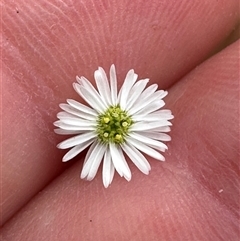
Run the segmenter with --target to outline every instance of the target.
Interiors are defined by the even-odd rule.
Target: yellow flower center
[[[125,138],[128,134],[129,129],[130,127],[133,123],[131,116],[129,116],[127,112],[122,110],[119,105],[115,106],[110,106],[103,114],[99,115],[97,122],[98,123],[97,128],[97,132],[99,140],[104,143],[114,143],[119,144],[124,143],[125,139]]]

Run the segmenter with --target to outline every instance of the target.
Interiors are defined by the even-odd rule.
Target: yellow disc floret
[[[110,119],[108,117],[104,117],[106,118],[103,118],[104,123],[107,123],[105,124],[109,123]]]
[[[129,116],[127,112],[122,110],[119,105],[115,106],[110,106],[104,113],[99,115],[98,119],[97,132],[99,140],[104,143],[114,143],[119,144],[124,143],[125,139],[125,138],[128,134],[130,126],[134,123],[133,122],[131,116]]]

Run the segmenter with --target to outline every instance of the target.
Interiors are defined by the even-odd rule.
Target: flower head
[[[161,141],[170,141],[170,136],[165,133],[170,131],[171,121],[173,116],[170,110],[160,109],[166,104],[162,99],[167,95],[167,91],[157,90],[157,84],[150,85],[146,88],[149,79],[136,80],[138,76],[132,69],[128,72],[121,88],[117,92],[117,80],[115,68],[113,64],[110,69],[110,76],[109,81],[105,71],[101,68],[97,69],[94,74],[97,90],[94,87],[85,77],[76,77],[77,83],[73,83],[74,90],[87,102],[89,106],[84,105],[72,99],[68,99],[66,104],[60,104],[60,108],[64,111],[57,113],[58,120],[53,124],[59,129],[55,129],[56,134],[70,135],[74,136],[59,143],[57,147],[61,149],[71,148],[63,157],[63,162],[68,161],[88,147],[89,148],[85,158],[81,175],[81,179],[91,180],[94,178],[103,159],[102,177],[104,186],[108,187],[111,183],[116,169],[120,176],[130,181],[131,177],[131,172],[124,156],[128,156],[131,160],[144,174],[148,174],[151,168],[146,158],[142,153],[161,161],[166,160],[159,151],[164,152],[168,147]]]

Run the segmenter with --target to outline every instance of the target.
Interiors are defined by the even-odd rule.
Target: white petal
[[[132,138],[137,140],[150,146],[163,152],[167,149],[169,148],[165,145],[165,144],[161,142],[150,138],[136,133],[131,133],[128,135],[132,137]]]
[[[76,126],[69,124],[63,123],[60,119],[59,121],[55,121],[53,124],[57,127],[61,128],[62,129],[73,131],[78,131],[83,132],[88,131],[92,131],[96,130],[96,127],[92,125],[91,126],[89,125],[82,125]]]
[[[82,144],[82,143],[92,139],[96,138],[96,133],[92,132],[87,132],[89,133],[86,133],[75,136],[63,141],[56,146],[60,149],[65,149],[78,145]]]
[[[132,68],[127,74],[124,82],[119,92],[118,98],[119,102],[120,105],[123,110],[127,109],[126,108],[127,101],[129,93],[134,83],[136,82],[138,75],[135,74],[133,69]]]
[[[97,122],[79,118],[80,117],[71,117],[63,116],[63,115],[58,113],[57,117],[59,118],[62,123],[70,125],[79,126],[84,126],[82,127],[89,126],[96,126],[97,124]]]
[[[92,152],[95,148],[98,143],[98,141],[96,138],[93,143],[89,148],[85,157],[83,165],[84,166],[86,162],[89,158],[89,156],[90,156]]]
[[[90,145],[93,141],[94,140],[89,140],[85,142],[78,145],[74,147],[69,151],[65,154],[62,160],[63,162],[67,162],[68,161],[76,156]]]
[[[107,104],[103,101],[105,100],[99,95],[99,93],[94,87],[89,80],[82,76],[78,82],[82,83],[79,85],[82,87],[83,87],[89,91],[89,93],[92,93],[90,94],[96,97],[94,98],[98,97],[105,106],[106,108]]]
[[[83,112],[67,104],[61,104],[59,105],[61,109],[65,111],[65,112],[78,117],[85,119],[91,120],[95,120],[96,118],[96,116]]]
[[[151,85],[145,89],[139,97],[138,100],[146,99],[150,97],[150,95],[151,97],[153,93],[157,90],[158,86],[157,84],[152,84],[154,85]]]
[[[136,101],[146,86],[149,81],[149,79],[142,79],[144,80],[140,80],[134,85],[129,93],[129,97],[127,101],[127,105],[126,110],[129,110]]]
[[[70,130],[60,129],[54,129],[54,131],[56,134],[65,135],[70,135],[83,133],[85,131],[80,130],[82,131],[77,130],[79,131],[74,130]]]
[[[98,93],[93,91],[93,90],[86,89],[85,87],[78,85],[80,84],[73,83],[73,86],[76,92],[80,95],[81,95],[84,100],[97,111],[100,112],[104,112],[106,108],[105,104],[104,103]]]
[[[106,145],[104,145],[98,142],[95,147],[92,151],[90,155],[86,161],[84,165],[81,173],[81,177],[82,179],[86,178],[89,182],[90,181],[94,178],[96,174],[103,157],[104,153],[106,149]]]
[[[105,104],[103,100],[97,91],[94,87],[89,80],[82,76],[81,78],[77,77],[77,80],[79,84],[75,83],[73,83],[73,88],[74,86],[75,91],[83,97],[85,96],[81,95],[85,93],[85,91],[78,91],[81,90],[87,90],[87,92],[92,96],[89,98],[93,99],[92,98],[96,100],[97,99],[102,103],[97,103],[101,105],[105,105]],[[86,98],[85,100],[87,101]]]
[[[162,99],[168,95],[168,91],[160,90],[155,93],[160,93],[160,94],[159,98]]]
[[[93,92],[97,93],[96,89],[94,87],[88,79],[83,76],[80,77],[76,76],[77,81],[80,85],[84,87],[90,91],[92,90]]]
[[[110,89],[107,77],[105,71],[101,68],[99,68],[99,69],[95,71],[94,75],[98,90],[102,98],[106,105],[111,105],[112,103],[110,93]]]
[[[160,121],[152,122],[151,121],[149,122],[145,121],[134,123],[133,124],[130,128],[131,131],[142,131],[154,129],[160,127],[166,126],[170,126],[172,125],[171,122],[164,120]]]
[[[119,147],[112,143],[109,144],[111,156],[112,157],[112,161],[116,170],[119,174],[120,176],[124,176],[126,180],[130,181],[131,179],[131,172],[126,161],[121,149]]]
[[[91,168],[89,171],[87,178],[88,181],[90,181],[95,177],[101,162],[103,158],[103,156],[105,152],[107,147],[106,146],[101,144],[102,146],[101,150],[100,148],[98,154],[94,157],[92,158],[94,158],[94,162],[92,163]]]
[[[117,80],[115,66],[113,65],[111,65],[110,72],[110,79],[111,95],[112,103],[113,105],[117,105]]]
[[[84,125],[85,122],[87,125],[96,126],[97,124],[97,122],[96,117],[92,116],[91,115],[92,119],[90,118],[91,119],[82,118],[78,116],[72,114],[68,112],[62,111],[58,113],[57,116],[61,122],[66,124],[79,126]],[[76,122],[76,124],[73,123]],[[69,107],[71,107],[70,105]],[[84,124],[81,124],[82,123]]]
[[[64,123],[66,123],[68,119],[71,123],[71,121],[76,121],[76,123],[82,123],[80,122],[84,123],[87,123],[91,125],[96,125],[97,123],[96,118],[96,116],[94,120],[91,120],[79,117],[67,112],[63,111],[59,112],[58,111],[57,117],[59,120],[63,120]]]
[[[157,115],[141,115],[135,116],[134,114],[134,121],[140,121],[142,120],[152,122],[150,121],[155,122],[162,120],[169,120],[175,118],[172,116],[168,118],[162,118]]]
[[[76,119],[76,116],[68,112],[62,111],[57,113],[57,118],[61,119],[63,117],[74,118],[75,117]]]
[[[164,126],[160,127],[154,128],[150,131],[159,132],[170,132],[171,130],[172,129],[168,126]]]
[[[138,131],[138,134],[154,139],[162,141],[170,141],[171,139],[171,138],[168,134],[155,132],[144,131],[140,131],[139,133]]]
[[[114,166],[112,162],[111,156],[109,148],[107,148],[104,156],[103,167],[102,172],[102,176],[104,187],[107,188],[111,183],[112,182],[115,170]]]
[[[67,103],[71,106],[80,111],[86,113],[90,115],[96,116],[98,115],[96,111],[95,110],[90,108],[87,106],[80,103],[76,101],[71,99],[67,99]]]
[[[148,115],[148,114],[153,112],[161,108],[165,105],[165,102],[162,100],[155,100],[155,101],[149,104],[143,108],[138,111],[137,114],[138,115]]]
[[[132,145],[134,146],[141,151],[154,158],[161,161],[165,161],[165,158],[158,152],[152,148],[148,146],[143,143],[142,143],[137,140],[130,137],[128,137],[127,141]]]
[[[168,114],[160,112],[161,110],[160,111],[156,111],[149,114],[150,113],[146,114],[147,113],[139,114],[135,114],[134,116],[134,120],[137,121],[142,121],[140,120],[148,121],[152,121],[165,120],[163,119],[168,120],[170,120],[174,118],[174,116],[173,115],[168,113]]]
[[[172,114],[171,110],[166,109],[162,109],[157,111],[151,114],[156,115],[158,115],[162,117],[162,118],[171,119],[174,117]]]
[[[84,77],[82,76],[78,77],[80,76],[76,76],[76,79],[78,83],[82,86],[86,86],[86,84],[84,84],[85,81],[90,82]]]
[[[133,108],[130,108],[129,113],[131,115],[136,114],[134,113],[140,112],[144,109],[146,108],[144,107],[148,108],[151,103],[158,103],[158,102],[162,104],[161,107],[165,104],[163,100],[161,100],[161,96],[162,96],[164,91],[157,91],[151,96],[147,98],[143,98],[136,102],[136,104],[131,107]]]
[[[121,146],[124,151],[129,157],[133,163],[137,166],[139,170],[143,172],[145,175],[149,174],[149,171],[151,168],[148,162],[144,156],[133,146],[127,143],[125,143],[121,145]]]

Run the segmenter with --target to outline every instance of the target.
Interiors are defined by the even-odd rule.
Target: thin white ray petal
[[[129,97],[127,101],[126,108],[126,110],[128,110],[133,106],[140,95],[146,86],[149,81],[149,79],[142,79],[144,80],[140,80],[134,85],[129,93]]]
[[[154,128],[150,131],[157,132],[170,132],[171,130],[172,129],[168,126],[164,126],[160,127]]]
[[[133,146],[127,143],[125,143],[121,145],[121,146],[124,151],[129,157],[133,163],[137,166],[140,171],[147,175],[147,173],[148,175],[151,168],[150,165],[144,156]]]
[[[148,98],[144,98],[136,102],[136,104],[131,107],[133,108],[130,108],[129,113],[132,115],[138,112],[140,112],[144,109],[149,107],[149,105],[156,102],[157,103],[162,103],[161,108],[164,104],[164,102],[165,101],[161,100],[160,96],[162,95],[162,91],[157,91]]]
[[[163,155],[162,155],[158,152],[152,148],[143,143],[142,143],[137,140],[130,137],[128,137],[128,142],[132,145],[134,146],[141,151],[154,158],[161,161],[165,161],[165,159]]]
[[[99,69],[95,71],[94,75],[98,90],[102,98],[105,103],[105,105],[111,105],[112,101],[111,102],[110,89],[107,77],[105,71],[101,68],[99,68]]]
[[[90,85],[91,86],[92,85],[88,79],[86,77],[82,76],[76,76],[76,79],[78,83],[82,86],[88,87]]]
[[[109,186],[111,184],[114,176],[115,170],[115,168],[113,164],[112,159],[111,160],[111,164],[110,173],[110,177]],[[109,153],[109,155],[110,155],[110,154]]]
[[[105,153],[104,158],[102,172],[102,176],[104,187],[107,188],[111,183],[112,182],[115,170],[114,166],[112,162],[111,156],[109,148],[107,148]]]
[[[65,154],[62,160],[64,162],[66,162],[70,160],[76,156],[90,145],[93,141],[94,140],[89,140],[85,142],[78,145],[74,147],[69,151]]]
[[[133,69],[127,73],[127,74],[124,82],[119,92],[118,98],[119,102],[120,105],[123,110],[127,109],[126,108],[127,101],[129,93],[132,87],[136,81],[138,76],[138,75],[135,74]]]
[[[114,152],[116,148],[115,145],[116,144],[109,143],[109,150],[111,157],[112,162],[114,167],[120,176],[123,177],[123,173],[122,169],[119,168],[119,166],[118,161],[122,161],[121,160],[114,161],[116,162],[116,166],[115,167],[113,159],[112,152]],[[114,159],[115,160],[115,157]]]
[[[63,117],[64,118],[69,117],[67,118],[71,118],[75,117],[76,119],[76,116],[68,112],[62,111],[57,113],[57,118],[61,119]]]
[[[143,97],[144,95],[144,98],[148,98],[150,96],[157,90],[158,86],[157,84],[153,84],[151,85],[147,88],[146,88],[142,94]]]
[[[145,113],[141,115],[142,114],[137,115],[136,113],[134,116],[134,120],[136,121],[140,121],[142,120],[147,121],[151,121],[166,120],[170,120],[174,118],[174,116],[170,114],[165,114],[157,113],[158,111],[154,112],[151,112],[153,113],[147,114]]]
[[[144,121],[148,121],[151,122],[151,121],[155,122],[161,120],[168,120],[173,119],[173,115],[172,117],[164,118],[153,115],[152,116],[148,115],[141,115],[137,116],[134,116],[134,120],[136,121],[140,121],[144,119]]]
[[[82,86],[89,90],[90,92],[92,91],[96,93],[98,93],[94,87],[88,79],[83,76],[79,77],[77,76],[76,78],[78,83]]]
[[[96,133],[94,132],[90,132],[82,134],[81,134],[70,138],[63,141],[56,146],[60,149],[65,149],[78,145],[82,144],[82,143],[92,139],[96,138]]]
[[[87,166],[89,171],[89,166],[92,164],[89,162],[93,161],[93,158],[90,158],[92,155],[94,151],[95,154],[98,149],[99,142],[96,139],[90,147],[85,157],[82,170],[80,176],[81,179],[85,179],[87,177],[88,173],[87,169],[86,168],[86,164]]]
[[[67,108],[64,107],[60,109],[64,109],[64,111],[59,112],[61,116],[65,116],[80,117],[78,118],[89,120],[94,121],[96,120],[96,116],[91,115],[84,112],[82,112],[78,110],[67,104],[63,104],[61,105],[66,105]],[[67,114],[63,114],[63,112],[65,113]]]
[[[99,143],[100,147],[99,145],[99,150],[97,154],[95,155],[93,155],[94,161],[92,164],[87,177],[87,180],[90,181],[95,177],[101,162],[102,162],[103,158],[107,148],[107,145]]]
[[[155,92],[149,97],[151,97],[156,99],[160,99],[158,100],[162,99],[167,96],[168,92],[164,90],[159,90]],[[146,98],[145,96],[144,99]]]
[[[154,85],[151,85],[144,90],[139,97],[137,101],[138,103],[138,100],[146,99],[153,95],[157,89],[158,87],[158,85],[156,84],[152,84]]]
[[[65,135],[71,135],[83,133],[85,131],[80,130],[82,131],[71,130],[59,129],[54,129],[54,131],[56,134]]]
[[[172,113],[172,111],[168,109],[160,109],[162,110],[158,110],[157,113],[165,115],[171,115]]]
[[[61,104],[59,105],[61,109],[65,111],[65,112],[78,117],[85,119],[91,120],[95,120],[96,118],[96,116],[83,112],[67,104]]]
[[[110,70],[110,83],[111,93],[112,105],[116,105],[118,104],[117,101],[117,79],[116,74],[115,65],[111,65]]]
[[[90,181],[94,178],[96,174],[103,157],[104,153],[106,149],[106,145],[104,145],[98,142],[95,146],[88,158],[86,160],[83,166],[83,167],[80,178],[81,177],[82,179],[86,178],[86,180]]]
[[[82,84],[82,82],[81,77],[77,76],[76,75],[76,80],[81,86]]]
[[[81,91],[79,92],[77,87],[80,87],[80,89],[85,89],[91,94],[92,98],[97,99],[101,102],[102,102],[101,105],[105,105],[104,101],[103,100],[97,91],[94,87],[89,80],[82,76],[80,78],[78,77],[77,79],[78,83],[73,83],[73,86],[76,92],[79,93],[83,98],[82,94],[83,94]]]
[[[102,160],[107,147],[107,146],[100,143],[99,142],[98,152],[94,154],[93,152],[92,155],[88,158],[92,158],[94,159],[91,163],[91,164],[88,174],[86,178],[89,182],[90,181],[95,177],[99,167]],[[87,163],[84,165],[87,166]]]
[[[160,96],[161,99],[165,98],[168,94],[168,91],[164,90],[166,91],[163,91],[161,97]]]
[[[93,97],[94,95],[95,100],[96,98],[100,99],[98,100],[101,101],[104,106],[107,107],[107,103],[105,103],[105,102],[101,95],[99,95],[99,93],[94,87],[89,80],[82,76],[80,79],[81,84],[82,82],[82,86],[80,85],[81,87],[86,89]]]
[[[112,161],[116,170],[119,174],[120,176],[124,176],[126,180],[130,181],[131,179],[131,172],[126,161],[121,149],[119,147],[112,143],[109,144],[111,156],[112,157]]]
[[[98,141],[99,140],[95,139],[91,146],[90,146],[84,159],[84,161],[83,166],[84,166],[89,158],[89,156],[90,156],[92,152],[95,148],[98,143]]]
[[[64,111],[60,111],[62,112],[58,112],[57,117],[59,120],[63,120],[67,121],[69,118],[69,120],[73,120],[74,121],[75,119],[76,123],[78,120],[81,124],[81,122],[86,123],[90,124],[88,123],[95,124],[96,122],[96,116],[94,120],[91,120],[79,117]]]
[[[165,91],[163,90],[159,90],[155,92],[150,96],[148,98],[144,97],[140,100],[139,101],[137,104],[137,105],[141,105],[142,106],[146,105],[147,102],[148,104],[154,102],[155,100],[158,101],[162,100],[162,97]]]
[[[53,123],[54,125],[55,126],[65,130],[74,131],[82,131],[80,132],[88,131],[92,131],[96,130],[96,126],[84,125],[80,126],[82,125],[76,126],[64,123],[60,120],[58,121],[56,121]]]
[[[137,140],[150,146],[163,152],[165,152],[166,148],[167,150],[168,148],[165,144],[160,141],[158,141],[148,137],[135,133],[131,133],[128,135],[132,137],[132,138]]]
[[[67,117],[61,116],[61,118],[58,114],[58,117],[62,123],[75,126],[96,126],[98,122],[94,121],[83,119],[76,117]]]
[[[142,131],[154,129],[159,127],[168,126],[172,125],[171,122],[164,120],[160,121],[154,122],[149,122],[145,121],[134,123],[130,128],[131,131]]]
[[[170,120],[174,118],[174,117],[171,112],[170,110],[170,113],[165,112],[161,112],[159,109],[158,111],[156,111],[150,114],[150,115],[155,116],[159,116],[160,118],[164,118],[168,120]],[[167,111],[166,109],[165,111]]]
[[[80,84],[73,83],[73,86],[76,92],[81,95],[84,100],[94,109],[98,112],[103,112],[106,108],[105,104],[104,103],[101,99],[101,98],[98,93],[92,92],[85,88],[85,87],[78,85]]]
[[[144,131],[146,132],[142,131],[138,131],[140,132],[136,132],[139,134],[147,137],[150,138],[162,141],[170,141],[171,139],[171,138],[168,134],[156,132]]]
[[[96,116],[98,115],[96,111],[93,109],[91,109],[91,108],[76,101],[71,99],[67,99],[67,103],[71,106],[80,111],[91,115]]]
[[[155,101],[146,106],[137,112],[137,115],[148,115],[148,114],[153,112],[161,108],[165,105],[165,102],[162,100],[155,100]]]

